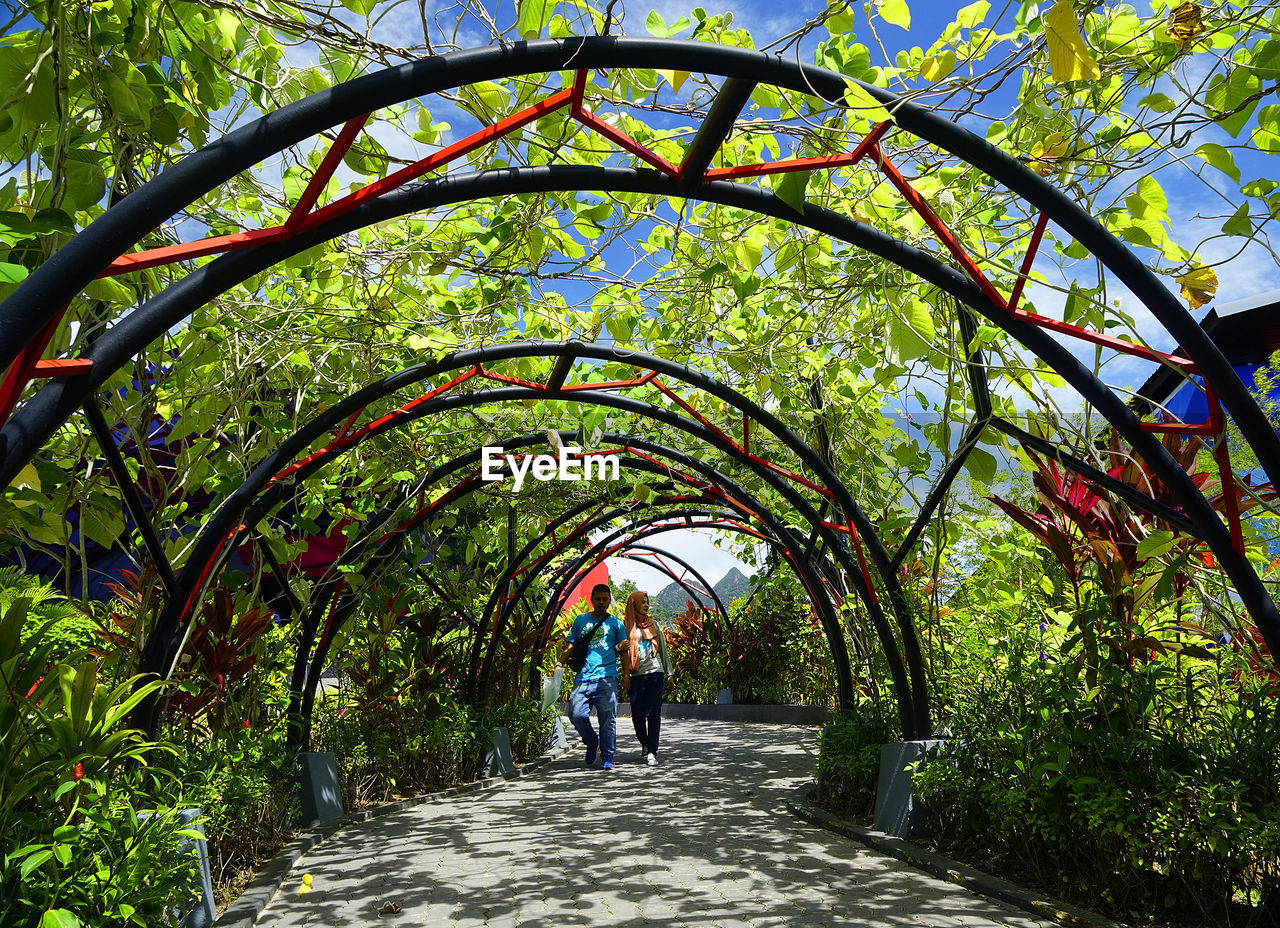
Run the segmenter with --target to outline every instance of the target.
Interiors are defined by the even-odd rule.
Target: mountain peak
[[[683,612],[689,600],[695,600],[708,607],[713,606],[713,599],[697,595],[673,582],[651,598],[655,615],[670,616]],[[714,584],[714,590],[727,609],[732,601],[749,595],[751,588],[750,580],[735,566],[730,568],[720,580]]]

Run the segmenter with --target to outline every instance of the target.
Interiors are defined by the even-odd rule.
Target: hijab
[[[629,667],[634,670],[639,664],[639,643],[641,639],[649,639],[656,651],[658,647],[658,631],[648,611],[641,612],[641,605],[647,594],[641,591],[635,591],[628,596],[624,611],[624,622],[628,633],[629,645]]]

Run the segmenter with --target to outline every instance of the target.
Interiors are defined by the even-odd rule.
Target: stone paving
[[[803,823],[785,811],[786,795],[813,776],[816,729],[809,727],[664,721],[662,765],[652,768],[641,765],[628,719],[619,724],[620,766],[614,773],[585,768],[576,749],[530,774],[493,789],[468,793],[346,827],[300,860],[257,924],[268,927],[397,925],[514,928],[518,926],[652,925],[760,928],[787,926],[1049,926],[1047,922],[945,883],[843,837]],[[303,873],[312,875],[314,891],[297,894]]]

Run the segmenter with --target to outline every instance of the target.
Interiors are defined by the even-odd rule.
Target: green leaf
[[[906,0],[881,0],[878,6],[878,12],[881,18],[886,22],[906,30],[910,30],[911,14]]]
[[[953,51],[948,50],[936,58],[926,58],[920,65],[921,76],[927,81],[934,82],[944,79],[954,70],[957,59]]]
[[[690,25],[690,20],[683,15],[668,27],[662,15],[655,10],[651,10],[646,19],[646,30],[656,37],[663,38],[668,38],[682,31]]]
[[[854,17],[847,3],[830,13],[824,21],[825,26],[830,34],[839,35],[854,32]]]
[[[1138,542],[1136,553],[1140,559],[1163,556],[1170,552],[1177,542],[1177,537],[1172,531],[1156,530]]]
[[[25,279],[29,273],[28,269],[22,265],[5,262],[0,262],[0,283],[17,283]]]
[[[67,909],[51,909],[43,913],[38,928],[80,928],[82,923],[78,917]]]
[[[343,163],[357,173],[367,176],[380,177],[386,172],[388,163],[388,155],[384,147],[375,139],[366,133],[360,140],[347,151],[343,158]]]
[[[480,81],[460,89],[461,95],[472,103],[478,114],[488,118],[494,118],[504,109],[507,99],[506,94],[500,85],[490,81]]]
[[[518,0],[516,29],[520,37],[525,40],[537,38],[550,17],[557,0]]]
[[[1280,105],[1267,105],[1257,112],[1257,125],[1252,132],[1252,141],[1258,149],[1271,153],[1280,153]],[[1236,179],[1238,182],[1238,171]]]
[[[812,173],[811,171],[793,171],[783,175],[782,179],[774,186],[773,193],[803,216],[807,193],[807,185]]]
[[[44,849],[35,852],[25,857],[20,866],[20,878],[25,881],[30,873],[52,857],[52,851],[48,849]]]
[[[1167,113],[1172,111],[1176,105],[1172,99],[1163,93],[1152,93],[1142,98],[1138,103],[1139,107],[1149,108],[1159,113]]]
[[[1230,151],[1222,146],[1215,143],[1206,143],[1199,146],[1194,153],[1203,159],[1209,164],[1228,176],[1238,184],[1241,177],[1239,170]]]
[[[1258,102],[1249,99],[1261,89],[1261,81],[1246,68],[1236,66],[1226,78],[1220,74],[1214,75],[1204,99],[1206,109],[1211,117],[1232,136],[1237,136],[1247,124]]]
[[[763,254],[763,235],[752,232],[735,242],[733,246],[733,253],[739,267],[749,272],[754,271],[761,261]]]
[[[989,484],[994,479],[998,469],[998,462],[994,455],[978,447],[973,447],[965,461],[964,466],[975,480],[983,484]]]
[[[343,7],[351,11],[360,15],[369,15],[377,5],[378,0],[341,0]]]
[[[99,70],[99,82],[109,108],[118,118],[127,123],[141,125],[143,118],[141,103],[126,81],[111,70]]]
[[[935,334],[932,312],[928,305],[918,300],[910,300],[897,311],[891,309],[886,332],[887,354],[891,363],[902,364],[927,354]]]
[[[957,12],[955,20],[962,28],[973,28],[984,21],[992,5],[987,0],[978,0],[963,7]]]
[[[887,121],[891,118],[888,110],[865,89],[859,84],[851,80],[846,80],[846,90],[844,96],[844,104],[858,114],[876,123]]]
[[[1242,203],[1235,212],[1222,226],[1222,232],[1229,235],[1244,236],[1252,235],[1254,230],[1250,217],[1250,211],[1247,203]]]
[[[1136,189],[1125,197],[1125,206],[1136,221],[1160,220],[1168,221],[1167,208],[1167,199],[1159,183],[1150,175],[1145,175],[1139,181]]]
[[[85,506],[82,512],[81,524],[85,534],[89,539],[107,548],[112,547],[124,532],[125,524],[123,516],[120,512],[95,507]]]
[[[125,306],[131,306],[134,302],[134,294],[127,286],[112,278],[96,278],[85,287],[85,295],[92,299]]]

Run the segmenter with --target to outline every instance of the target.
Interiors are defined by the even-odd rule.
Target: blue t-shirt
[[[628,638],[625,626],[619,619],[611,615],[603,621],[591,640],[583,670],[575,677],[579,681],[618,676],[616,645]],[[586,613],[577,616],[566,639],[571,644],[577,643],[600,620]]]

